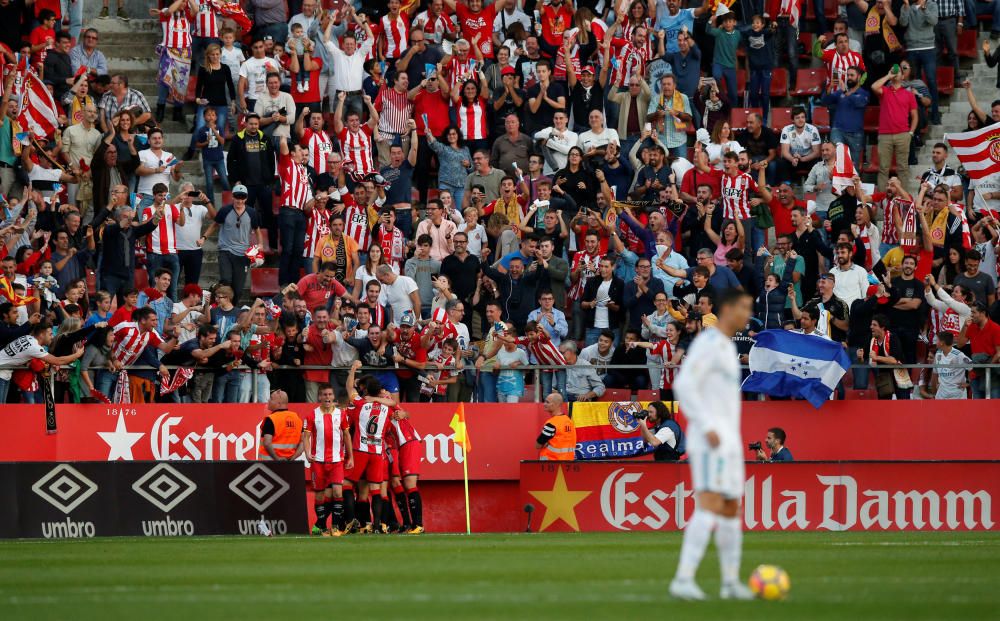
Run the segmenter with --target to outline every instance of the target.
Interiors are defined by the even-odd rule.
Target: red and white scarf
[[[900,237],[900,244],[906,254],[914,252],[918,248],[917,237],[917,232],[916,211],[912,202],[899,199],[893,199],[897,206],[900,212],[902,223],[902,233]]]
[[[128,373],[123,368],[118,374],[118,379],[114,391],[112,402],[121,404],[131,403],[131,398]]]
[[[962,236],[962,245],[965,250],[970,250],[973,246],[973,242],[966,212],[964,206],[953,202],[949,207],[954,214],[960,219]]]
[[[859,225],[859,234],[858,238],[865,249],[865,266],[866,270],[871,271],[873,264],[873,256],[870,236],[869,235],[869,225]]]
[[[834,194],[838,194],[845,188],[853,186],[856,173],[847,144],[837,143],[834,164],[831,174],[831,182]]]
[[[193,375],[193,369],[189,368],[178,368],[175,372],[172,379],[161,375],[160,378],[160,396],[169,394],[177,390],[188,382]]]

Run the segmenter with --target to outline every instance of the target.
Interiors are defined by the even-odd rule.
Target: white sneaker
[[[702,601],[707,599],[704,593],[693,580],[684,580],[674,579],[670,584],[668,592],[671,597],[681,600],[696,601]]]
[[[745,585],[738,582],[732,583],[723,583],[720,589],[720,598],[724,600],[751,600],[755,597],[752,591]]]

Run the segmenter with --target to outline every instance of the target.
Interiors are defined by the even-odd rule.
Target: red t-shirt
[[[416,329],[413,330],[409,340],[404,340],[401,335],[401,331],[398,327],[395,332],[395,341],[396,349],[403,357],[419,362],[427,362],[427,350],[421,346],[421,337]],[[412,378],[416,372],[400,363],[397,373],[398,377],[403,378]]]
[[[321,102],[321,98],[319,90],[320,75],[323,65],[321,58],[313,58],[313,61],[318,65],[316,69],[308,72],[308,89],[304,92],[299,92],[297,88],[299,75],[295,73],[291,73],[291,89],[290,93],[296,105],[301,104],[317,103]],[[300,68],[302,61],[300,58]]]
[[[307,366],[312,365],[330,365],[332,361],[332,343],[324,343],[322,339],[322,330],[318,329],[315,324],[309,326],[306,338],[305,343],[311,347],[312,351],[306,351],[304,355],[303,364]],[[304,379],[307,381],[320,382],[325,382],[329,380],[329,371],[320,369],[318,370],[308,370],[304,371]]]
[[[880,99],[879,134],[898,134],[910,132],[910,111],[917,109],[915,96],[911,91],[905,88],[894,88],[887,84],[883,87]]]
[[[792,206],[787,208],[781,205],[775,192],[769,205],[774,222],[775,236],[794,233],[795,229],[791,222],[791,215],[793,208],[798,207],[806,208],[805,201],[796,200]]]
[[[1000,325],[988,319],[985,325],[982,329],[974,323],[969,321],[966,333],[970,343],[972,355],[979,354],[985,354],[991,357],[997,354],[997,347],[1000,347]]]
[[[331,295],[338,297],[346,295],[346,290],[344,286],[335,279],[331,280],[331,284],[327,287],[323,287],[319,282],[317,274],[308,274],[301,279],[297,284],[298,292],[302,299],[306,301],[307,308],[311,311],[318,306],[325,306]]]
[[[422,89],[414,99],[413,117],[417,125],[418,135],[426,136],[426,129],[423,119],[423,115],[427,116],[431,132],[436,137],[440,136],[450,123],[448,99],[441,91],[432,93]]]
[[[131,321],[131,317],[132,313],[135,309],[135,307],[131,308],[127,308],[124,306],[119,306],[109,321],[109,326],[113,327],[123,322]]]
[[[48,38],[49,43],[45,48],[38,52],[34,52],[31,56],[31,64],[35,65],[39,65],[44,63],[47,50],[52,49],[55,38],[55,30],[49,29],[40,26],[32,30],[29,41],[32,47],[44,43]]]
[[[484,58],[491,60],[494,56],[492,40],[493,25],[496,17],[496,9],[494,4],[485,7],[478,12],[472,12],[465,4],[457,3],[456,12],[463,37],[471,43],[476,34],[480,35],[478,44]]]
[[[712,189],[712,194],[713,198],[718,198],[721,194],[721,187],[723,172],[714,169],[709,173],[700,172],[693,168],[683,175],[681,185],[681,192],[696,196],[697,186],[701,184],[709,184]]]

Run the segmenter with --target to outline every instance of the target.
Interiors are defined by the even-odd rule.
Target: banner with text
[[[0,486],[3,502],[0,512],[0,538],[83,538],[101,536],[172,536],[257,534],[262,520],[272,534],[308,533],[305,484],[297,463],[218,462],[64,462],[0,463]]]
[[[648,402],[627,401],[629,402],[578,402],[570,404],[570,414],[576,426],[577,437],[576,460],[601,460],[640,456],[652,450],[643,440],[638,425],[646,423],[635,416],[640,413],[648,406]],[[674,402],[666,402],[673,412]]]
[[[990,530],[998,521],[991,501],[1000,495],[1000,462],[791,462],[748,464],[744,501],[744,523],[748,530]],[[521,463],[521,500],[535,505],[536,530],[551,531],[681,530],[695,509],[688,464],[633,461],[557,463],[536,461]]]

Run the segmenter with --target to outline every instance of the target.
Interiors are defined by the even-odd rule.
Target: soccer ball
[[[790,589],[790,580],[787,572],[778,566],[770,565],[760,565],[754,571],[749,580],[749,586],[753,593],[759,598],[770,601],[781,600],[786,597]]]

